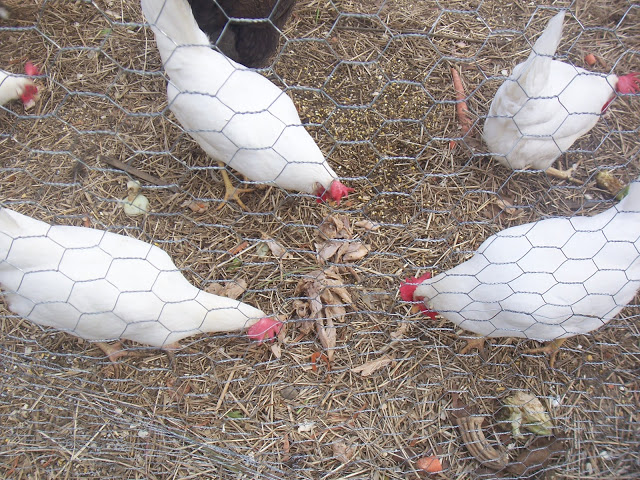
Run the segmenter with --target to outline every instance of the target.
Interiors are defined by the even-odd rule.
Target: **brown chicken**
[[[200,28],[209,38],[211,43],[216,45],[223,53],[235,61],[248,67],[255,68],[266,66],[277,48],[281,30],[293,11],[296,0],[188,0],[195,18]],[[260,22],[247,22],[247,19],[261,19]]]

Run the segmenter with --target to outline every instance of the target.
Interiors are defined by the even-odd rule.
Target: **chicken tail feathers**
[[[512,77],[529,97],[536,95],[536,90],[546,84],[546,80],[549,74],[549,68],[561,40],[562,34],[565,11],[563,10],[553,17],[549,22],[543,33],[537,40],[533,46],[531,53],[526,61],[515,68]]]
[[[12,238],[16,238],[22,236],[28,236],[45,235],[50,227],[50,225],[46,223],[18,213],[10,209],[4,208],[0,208],[0,234],[4,234]]]
[[[142,0],[141,3],[143,12],[146,19],[155,33],[157,43],[164,62],[167,56],[177,47],[183,45],[209,45],[209,39],[199,27],[194,17],[190,6],[187,0]]]
[[[8,235],[12,237],[19,231],[19,227],[18,223],[14,220],[10,214],[11,210],[5,208],[1,208],[0,211],[0,232]]]
[[[0,268],[3,261],[7,259],[13,243],[14,239],[24,237],[44,236],[50,227],[48,224],[20,214],[12,210],[5,208],[0,208]]]
[[[535,43],[532,50],[532,55],[551,57],[555,54],[562,37],[563,23],[566,11],[562,10],[548,22],[547,26],[542,34]]]

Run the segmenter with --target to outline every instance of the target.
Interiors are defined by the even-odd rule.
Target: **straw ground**
[[[279,348],[249,343],[240,333],[192,338],[171,364],[165,354],[144,348],[145,356],[123,360],[118,378],[104,375],[108,362],[94,345],[33,325],[1,308],[0,469],[4,478],[27,479],[62,478],[420,478],[415,459],[432,453],[446,460],[445,479],[502,476],[481,466],[465,449],[452,413],[452,392],[457,392],[474,412],[488,417],[484,432],[493,444],[505,441],[497,413],[505,396],[522,389],[542,399],[565,446],[537,478],[632,478],[638,467],[639,409],[637,308],[631,306],[600,332],[568,340],[553,371],[544,357],[521,354],[531,344],[499,338],[485,354],[456,355],[462,343],[451,324],[411,316],[395,293],[402,278],[429,270],[439,272],[462,262],[490,233],[552,215],[592,214],[611,206],[611,194],[596,186],[595,174],[608,169],[624,183],[639,175],[637,138],[640,116],[636,98],[619,98],[593,131],[560,160],[563,168],[579,162],[576,184],[557,181],[540,172],[511,172],[487,158],[479,133],[492,97],[507,72],[525,57],[553,11],[520,2],[446,2],[447,12],[437,2],[301,0],[285,32],[287,40],[265,74],[292,95],[302,118],[341,177],[357,191],[338,207],[319,205],[313,199],[269,187],[243,196],[248,213],[231,204],[216,212],[223,190],[218,168],[181,129],[167,107],[161,64],[150,30],[144,28],[137,1],[5,2],[14,7],[14,18],[0,25],[1,66],[18,73],[27,59],[43,67],[41,100],[26,114],[17,102],[0,111],[0,187],[2,203],[44,221],[106,229],[152,242],[164,248],[193,283],[202,289],[243,279],[249,284],[241,299],[290,320]],[[326,351],[314,330],[295,315],[296,285],[320,267],[315,248],[323,218],[338,213],[379,224],[377,231],[354,226],[354,235],[371,250],[361,261],[336,265],[353,301],[335,322],[336,344],[330,368],[313,353]],[[639,70],[639,9],[624,1],[574,2],[558,54],[580,67],[587,52],[602,60],[592,68],[601,72]],[[136,176],[113,167],[114,159],[164,181],[169,187],[142,181],[153,212],[145,218],[125,217],[118,200],[126,196],[126,181]],[[473,130],[461,139],[450,68],[459,70],[467,90]],[[368,377],[351,370],[369,361],[390,360]],[[279,259],[263,244],[272,238],[289,252]],[[198,214],[188,207],[195,202],[207,208]]]

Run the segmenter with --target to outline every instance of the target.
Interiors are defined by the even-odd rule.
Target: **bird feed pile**
[[[617,97],[590,132],[578,139],[554,166],[564,170],[575,165],[571,180],[559,180],[540,171],[510,170],[491,159],[480,135],[494,95],[516,64],[526,60],[536,39],[559,8],[569,8],[556,58],[599,74],[640,71],[640,7],[629,2],[424,2],[413,0],[298,0],[283,33],[275,58],[260,72],[291,97],[306,128],[344,184],[356,189],[339,203],[318,203],[313,195],[255,184],[211,159],[182,128],[167,104],[166,80],[152,31],[145,27],[139,2],[119,0],[4,1],[12,16],[0,20],[0,69],[21,74],[27,61],[37,65],[39,98],[28,111],[18,100],[0,107],[0,205],[51,224],[89,227],[133,237],[165,250],[194,287],[247,302],[285,322],[274,342],[251,342],[243,332],[191,336],[172,353],[124,341],[128,355],[113,365],[96,344],[30,322],[0,306],[0,477],[10,479],[71,478],[135,479],[204,478],[308,479],[503,478],[635,478],[640,467],[640,340],[637,298],[604,328],[567,339],[552,368],[546,355],[524,352],[541,344],[510,338],[494,338],[482,349],[459,353],[470,334],[438,316],[433,319],[413,311],[397,294],[402,280],[431,272],[434,276],[467,260],[486,238],[507,228],[555,216],[594,215],[615,205],[617,189],[640,176],[638,135],[640,122],[637,94]],[[148,201],[147,213],[131,217],[122,208],[135,180]],[[234,185],[253,189],[240,195],[247,210],[224,198],[223,167]]]

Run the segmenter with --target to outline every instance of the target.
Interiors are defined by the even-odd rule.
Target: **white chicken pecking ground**
[[[234,331],[247,328],[250,339],[261,341],[277,334],[283,324],[269,318],[263,311],[236,300],[211,294],[195,287],[188,282],[166,252],[151,244],[121,235],[90,228],[71,226],[53,226],[3,207],[0,211],[0,288],[9,310],[37,324],[54,328],[97,343],[112,362],[127,354],[121,347],[104,343],[124,339],[170,351],[179,348],[178,342],[187,337],[202,333]]]
[[[488,116],[484,125],[483,138],[495,160],[512,169],[530,169],[546,170],[550,175],[563,179],[570,179],[573,169],[562,171],[551,167],[557,158],[569,149],[577,139],[591,130],[617,94],[637,93],[640,87],[640,79],[636,72],[619,77],[614,74],[607,75],[588,71],[570,64],[553,59],[562,36],[565,11],[561,11],[550,20],[545,30],[535,43],[531,53],[526,61],[517,65],[508,79],[501,85],[492,101]]]
[[[338,202],[352,190],[342,184],[313,139],[302,124],[295,106],[288,95],[262,75],[235,62],[213,49],[207,36],[199,29],[187,0],[141,0],[143,12],[154,33],[164,68],[170,79],[167,88],[169,107],[184,128],[214,160],[223,162],[255,182],[279,186],[284,189],[315,195],[323,200],[330,198]],[[232,197],[239,201],[234,189],[225,178],[226,190],[225,201]]]
[[[634,297],[640,287],[640,177],[630,185],[628,195],[618,204],[595,216],[556,217],[506,229],[488,238],[469,260],[432,278],[428,273],[419,278],[408,278],[399,290],[403,300],[417,303],[419,310],[433,319],[437,314],[464,329],[486,337],[517,337],[552,343],[544,347],[527,351],[551,353],[550,364],[553,368],[559,347],[567,338],[596,330],[614,318]],[[473,346],[480,348],[484,338],[468,343],[462,354]]]
[[[21,99],[24,105],[27,109],[32,107],[38,98],[38,88],[35,84],[34,80],[28,76],[20,76],[14,75],[6,71],[0,69],[0,105],[4,105],[9,102],[14,100]],[[26,74],[31,76],[40,74],[37,69],[32,63],[27,63],[25,67]]]

